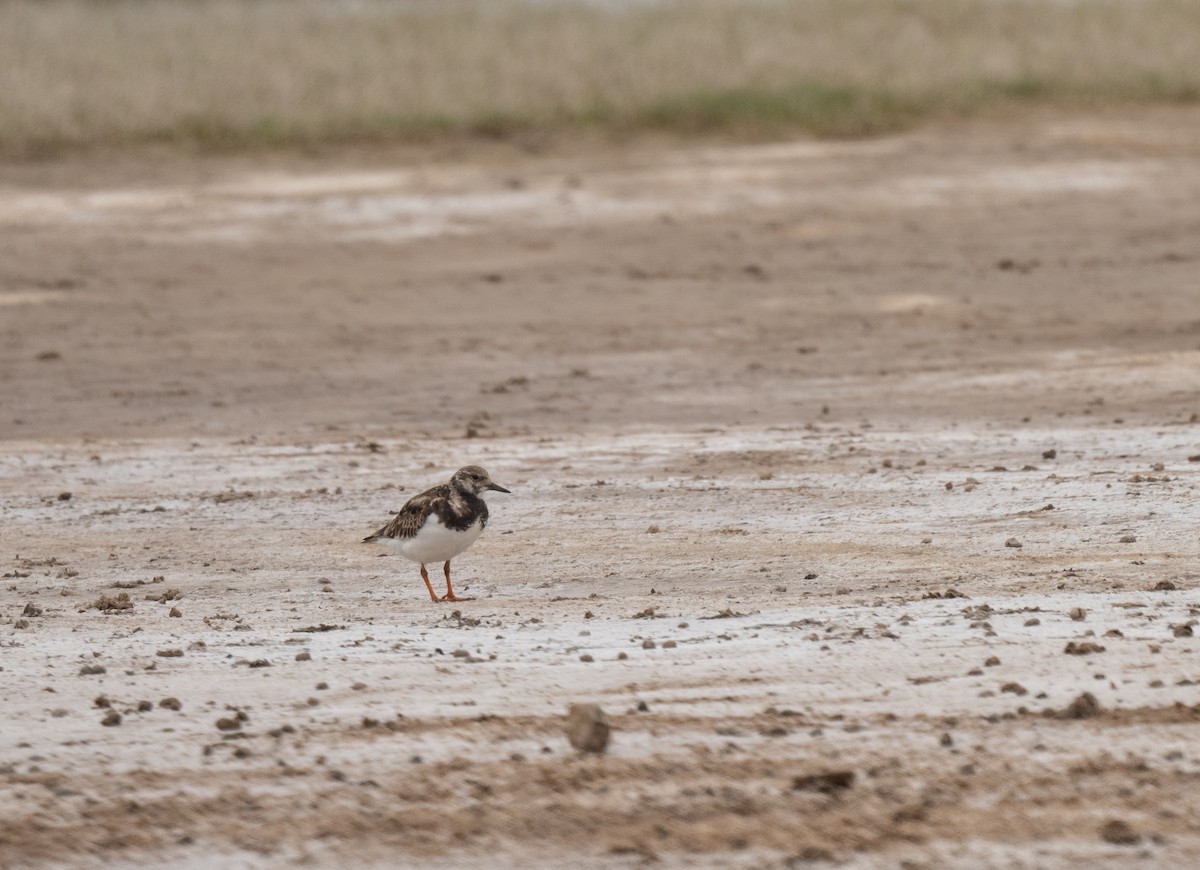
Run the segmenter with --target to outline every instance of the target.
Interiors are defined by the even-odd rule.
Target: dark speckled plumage
[[[391,520],[373,535],[363,539],[365,543],[384,538],[413,538],[432,513],[436,513],[444,526],[456,531],[465,531],[478,521],[485,527],[489,516],[487,505],[479,496],[472,493],[457,491],[448,483],[433,487],[411,498]]]

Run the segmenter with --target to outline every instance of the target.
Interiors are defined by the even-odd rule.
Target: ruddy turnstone
[[[456,596],[451,586],[450,561],[471,546],[486,526],[489,516],[488,507],[479,494],[487,490],[511,493],[507,489],[493,482],[483,468],[472,465],[459,469],[447,483],[429,489],[411,498],[391,520],[377,532],[363,539],[364,542],[379,542],[392,551],[420,564],[420,574],[434,602],[451,602],[473,600]],[[425,564],[443,561],[447,590],[445,596],[437,596],[429,580]]]

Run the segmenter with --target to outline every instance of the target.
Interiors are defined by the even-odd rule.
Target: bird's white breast
[[[455,531],[441,524],[437,512],[430,514],[415,536],[405,539],[384,539],[380,541],[393,551],[415,562],[430,564],[451,560],[471,546],[483,531],[482,523],[477,522],[463,531]]]

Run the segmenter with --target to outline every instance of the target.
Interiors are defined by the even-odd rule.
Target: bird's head
[[[488,490],[510,493],[509,490],[492,481],[487,471],[478,466],[472,465],[460,469],[452,477],[450,482],[452,486],[460,491],[476,495]]]

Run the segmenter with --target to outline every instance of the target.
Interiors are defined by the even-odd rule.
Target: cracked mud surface
[[[371,151],[307,156],[0,166],[0,574],[0,664],[7,713],[0,734],[0,862],[9,867],[147,863],[204,866],[640,867],[939,866],[1186,866],[1200,860],[1200,679],[1196,504],[1200,480],[1200,160],[1193,112],[944,128],[873,142],[689,147],[661,143],[525,157],[493,148],[446,156]],[[455,565],[455,587],[478,600],[440,607],[429,603],[414,566],[358,542],[412,494],[474,461],[514,493],[492,495],[489,530]],[[607,755],[577,755],[565,738],[566,709],[574,702],[600,703],[613,729]]]

